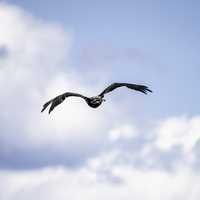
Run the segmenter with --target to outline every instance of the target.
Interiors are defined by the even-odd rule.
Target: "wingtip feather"
[[[41,113],[47,108],[44,106],[43,107],[41,111]]]
[[[42,112],[47,108],[52,101],[51,99],[50,101],[49,101],[43,105],[43,107],[41,111]]]
[[[146,90],[152,93],[154,92],[148,88]]]

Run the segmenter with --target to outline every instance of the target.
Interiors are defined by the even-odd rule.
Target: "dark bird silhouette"
[[[55,107],[62,103],[65,99],[66,98],[72,96],[79,97],[83,98],[90,107],[95,108],[99,107],[105,99],[104,100],[104,95],[110,92],[119,87],[126,86],[127,88],[135,90],[143,93],[146,94],[149,92],[152,92],[147,86],[143,85],[139,85],[127,83],[113,83],[103,90],[99,95],[92,97],[87,97],[77,93],[68,92],[61,94],[47,102],[43,105],[43,109],[40,111],[42,112],[51,104],[49,111],[49,115],[51,112]]]

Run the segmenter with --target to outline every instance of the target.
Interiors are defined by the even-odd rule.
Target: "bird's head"
[[[107,100],[103,99],[101,100],[104,102]]]

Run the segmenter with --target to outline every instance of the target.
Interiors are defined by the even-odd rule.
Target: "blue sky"
[[[199,181],[200,124],[198,84],[200,84],[199,73],[200,60],[198,55],[200,43],[199,36],[200,28],[199,11],[200,5],[198,1],[77,1],[59,1],[7,0],[0,4],[0,89],[1,93],[0,104],[1,108],[0,117],[0,180],[0,200],[31,199],[49,200],[70,198],[75,200],[86,199],[103,199],[130,200],[135,199],[198,200],[200,194]],[[90,96],[97,94],[112,82],[127,82],[147,84],[154,92],[146,96],[142,94],[121,88],[106,96],[107,101],[97,110],[90,109],[81,99],[69,98],[50,115],[40,112],[43,103],[49,99],[65,91],[75,91]],[[160,190],[156,189],[161,185]]]
[[[165,117],[170,115],[189,114],[199,114],[198,103],[199,95],[196,91],[196,87],[200,80],[198,75],[200,62],[198,54],[199,50],[199,5],[198,1],[194,1],[190,2],[186,1],[127,1],[123,2],[107,1],[40,1],[9,1],[20,6],[42,19],[61,24],[65,29],[73,33],[74,40],[71,52],[72,56],[71,61],[78,70],[86,72],[97,71],[108,67],[112,73],[109,76],[109,81],[119,81],[144,82],[150,85],[156,93],[143,104],[146,111],[145,116],[149,115],[155,117]],[[82,58],[85,54],[89,54],[92,58]],[[96,78],[90,78],[88,82],[98,79],[98,73]],[[127,54],[137,54],[132,56],[127,59]],[[88,53],[83,54],[87,49]]]

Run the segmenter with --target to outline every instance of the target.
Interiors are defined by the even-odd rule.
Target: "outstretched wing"
[[[54,98],[47,102],[43,105],[43,109],[40,111],[42,112],[51,104],[49,111],[49,115],[53,109],[60,104],[65,100],[65,98],[72,96],[80,97],[86,100],[88,98],[82,95],[77,93],[67,92],[65,93],[60,95]]]
[[[104,96],[105,94],[110,92],[119,87],[126,86],[126,87],[134,90],[139,91],[145,94],[147,94],[147,92],[152,92],[147,86],[143,85],[139,85],[127,83],[114,83],[110,85],[100,94],[100,96]]]

